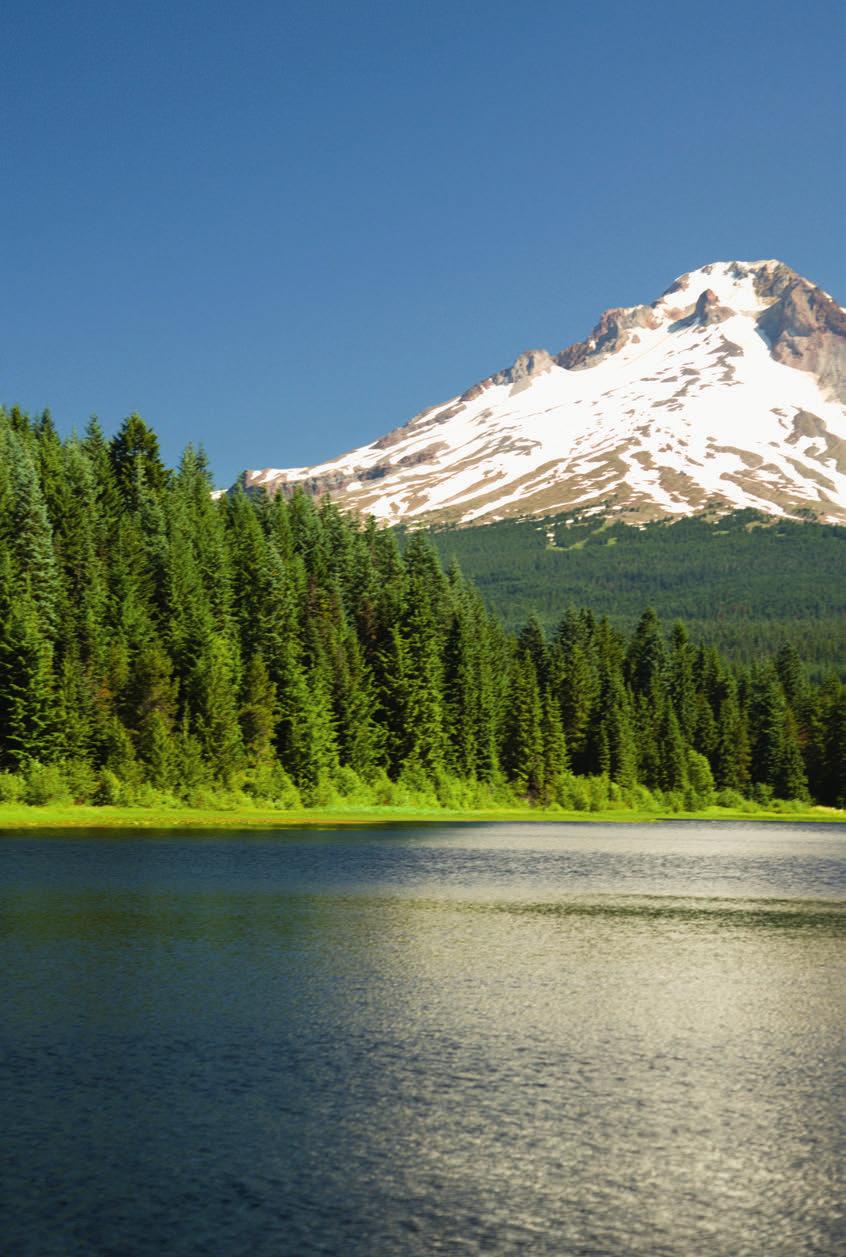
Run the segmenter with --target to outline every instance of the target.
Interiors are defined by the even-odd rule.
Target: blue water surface
[[[557,1257],[800,1257],[844,1252],[843,1199],[846,834],[837,826],[690,823],[646,826],[468,824],[246,833],[0,835],[0,1232],[2,1257],[248,1257],[416,1257],[431,1254],[553,1254]]]

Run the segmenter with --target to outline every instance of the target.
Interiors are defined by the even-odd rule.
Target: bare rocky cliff
[[[827,294],[797,276],[759,318],[758,325],[769,341],[773,358],[778,362],[814,374],[824,388],[830,389],[833,395],[846,404],[846,312]]]

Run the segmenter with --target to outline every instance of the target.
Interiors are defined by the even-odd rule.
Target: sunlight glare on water
[[[122,1254],[384,1257],[466,1253],[668,1257],[829,1257],[843,1248],[841,1163],[844,1129],[844,840],[838,827],[677,824],[663,826],[469,825],[215,835],[3,837],[0,913],[3,1085],[0,1118],[3,1253],[19,1257]]]

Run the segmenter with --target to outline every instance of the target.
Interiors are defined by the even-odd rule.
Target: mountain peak
[[[801,278],[791,267],[776,259],[753,261],[719,261],[710,263],[678,277],[661,295],[655,305],[660,306],[671,297],[678,301],[684,295],[694,300],[706,287],[714,291],[721,302],[740,312],[759,310],[776,298],[785,285]]]
[[[778,259],[714,262],[680,276],[651,304],[606,309],[587,338],[553,354],[542,348],[524,352],[510,365],[446,402],[425,411],[368,446],[316,467],[245,472],[241,482],[249,489],[289,492],[298,485],[315,494],[329,492],[343,503],[387,521],[427,520],[488,521],[510,515],[538,515],[567,510],[648,518],[751,507],[776,515],[814,514],[823,519],[846,521],[846,313],[830,296]]]

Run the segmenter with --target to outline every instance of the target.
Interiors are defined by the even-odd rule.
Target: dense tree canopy
[[[173,472],[162,465],[154,432],[133,415],[110,442],[93,422],[82,437],[60,440],[47,413],[34,421],[14,410],[0,413],[0,794],[44,791],[45,773],[77,800],[138,802],[155,796],[194,801],[206,792],[227,791],[280,803],[360,796],[379,801],[427,794],[452,804],[513,799],[584,808],[656,797],[678,808],[745,796],[846,801],[846,688],[835,674],[812,685],[791,645],[747,668],[728,664],[713,646],[697,645],[679,623],[667,634],[652,609],[644,612],[629,634],[589,611],[563,606],[551,633],[532,615],[514,636],[505,631],[455,565],[445,573],[428,537],[420,531],[404,539],[304,496],[250,497],[238,492],[215,501],[204,456],[189,447]]]
[[[532,611],[550,633],[561,618],[561,605],[588,600],[595,613],[606,615],[615,628],[632,632],[645,605],[651,605],[668,625],[681,618],[694,639],[717,646],[732,662],[748,665],[788,644],[800,651],[804,667],[819,680],[832,670],[846,680],[846,526],[775,519],[747,509],[713,521],[700,517],[658,521],[639,526],[592,517],[557,516],[542,520],[508,520],[473,527],[433,529],[432,538],[445,563],[455,559],[508,629],[518,630]]]

